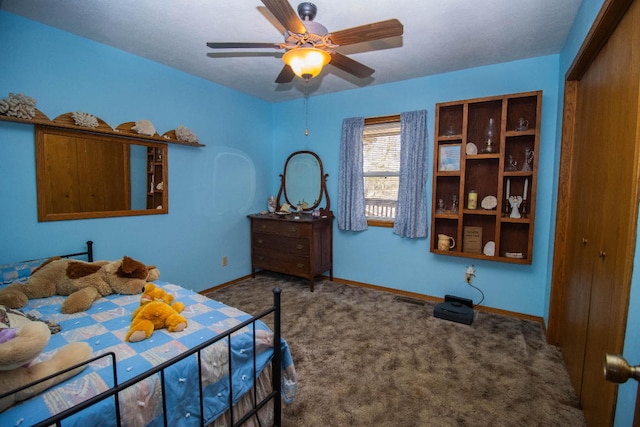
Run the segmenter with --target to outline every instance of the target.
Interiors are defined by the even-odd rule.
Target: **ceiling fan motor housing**
[[[317,13],[317,9],[316,5],[310,2],[304,2],[299,4],[297,9],[299,17],[304,21],[313,21]]]

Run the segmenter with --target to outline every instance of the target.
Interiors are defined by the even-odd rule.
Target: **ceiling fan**
[[[273,15],[286,29],[284,43],[278,43],[209,42],[206,46],[215,49],[262,48],[286,49],[282,59],[286,63],[274,82],[279,83],[290,83],[296,75],[308,81],[320,73],[324,65],[330,64],[359,78],[365,78],[371,76],[375,70],[334,50],[336,47],[403,35],[403,26],[396,18],[337,31],[330,33],[323,25],[313,21],[317,12],[317,8],[313,3],[305,2],[299,4],[296,13],[287,0],[260,0]]]

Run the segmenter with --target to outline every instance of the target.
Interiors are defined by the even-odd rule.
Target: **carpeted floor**
[[[390,293],[327,281],[317,281],[312,294],[305,280],[271,273],[265,273],[207,294],[212,298],[254,314],[272,305],[272,287],[282,288],[282,332],[292,351],[299,382],[299,393],[294,402],[283,409],[283,426],[421,426],[585,426],[584,418],[558,349],[545,343],[542,327],[538,323],[477,311],[473,325],[469,326],[435,318],[432,303],[421,301],[411,302]]]

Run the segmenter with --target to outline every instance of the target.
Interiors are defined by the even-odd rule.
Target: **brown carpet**
[[[538,323],[477,311],[473,325],[468,326],[433,317],[433,303],[421,301],[409,302],[390,293],[337,283],[326,280],[315,283],[315,292],[311,293],[305,280],[265,272],[257,276],[212,292],[207,296],[250,313],[257,313],[272,305],[272,287],[282,288],[282,332],[291,349],[298,375],[299,392],[294,402],[283,409],[283,426],[585,426],[584,418],[558,349],[546,343],[542,328]]]

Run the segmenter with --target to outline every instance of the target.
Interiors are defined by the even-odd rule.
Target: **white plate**
[[[494,196],[485,196],[481,202],[481,207],[486,210],[491,210],[496,208],[497,204],[497,198]]]
[[[477,146],[473,143],[472,142],[468,142],[466,145],[466,154],[469,155],[476,155],[478,152]]]
[[[483,254],[487,256],[494,256],[495,254],[495,242],[491,241],[490,241],[486,243],[483,249]]]

